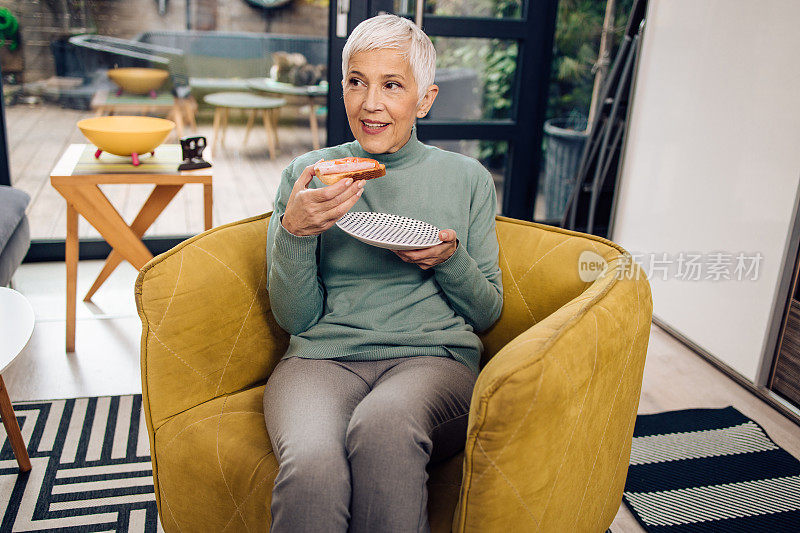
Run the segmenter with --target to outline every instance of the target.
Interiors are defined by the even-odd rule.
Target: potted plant
[[[549,221],[560,220],[574,185],[584,147],[594,117],[597,112],[599,94],[607,74],[613,49],[624,26],[624,19],[632,4],[632,0],[561,0],[558,14],[547,116],[551,118],[545,122],[543,139],[544,161],[543,173],[545,204],[545,218]],[[599,53],[594,45],[599,35]]]

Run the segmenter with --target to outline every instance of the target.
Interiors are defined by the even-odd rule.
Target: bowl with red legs
[[[131,156],[134,167],[139,165],[139,155],[153,152],[164,141],[176,125],[173,121],[154,117],[140,116],[121,116],[106,116],[83,119],[76,124],[87,139],[98,148],[94,156],[98,159],[103,151],[120,156]]]

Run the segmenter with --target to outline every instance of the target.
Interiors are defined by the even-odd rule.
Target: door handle
[[[343,38],[347,37],[348,31],[348,20],[350,8],[350,0],[337,0],[336,32],[336,36],[339,38]]]

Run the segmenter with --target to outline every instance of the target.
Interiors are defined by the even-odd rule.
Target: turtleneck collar
[[[409,140],[397,151],[393,153],[373,154],[366,151],[357,140],[352,142],[352,152],[354,156],[374,159],[390,168],[401,168],[417,161],[424,149],[424,144],[419,141],[417,137],[416,126],[413,126]]]

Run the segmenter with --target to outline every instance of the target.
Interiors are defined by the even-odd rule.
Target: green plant
[[[17,49],[19,45],[19,25],[15,16],[6,8],[0,8],[0,47],[8,45],[9,50],[13,51]]]
[[[506,119],[510,117],[513,103],[511,92],[516,70],[518,47],[516,42],[495,39],[439,38],[433,37],[437,50],[437,66],[441,68],[462,67],[467,66],[474,69],[480,77],[480,85],[482,89],[480,109],[482,119]],[[507,142],[480,141],[477,157],[482,160],[489,159],[498,164],[497,159],[507,152]]]
[[[494,41],[488,52],[486,60],[486,68],[483,73],[484,92],[483,97],[483,118],[493,119],[510,118],[513,101],[511,91],[516,71],[518,48],[516,43],[504,41]],[[480,141],[478,159],[487,160],[493,166],[503,164],[499,161],[507,153],[508,143],[491,141]]]
[[[598,50],[607,0],[560,0],[557,18],[546,119],[580,115],[586,118],[588,114],[594,79],[594,66],[598,56]],[[612,57],[613,58],[634,0],[617,0],[614,27]]]
[[[578,123],[584,121],[589,109],[594,79],[594,66],[597,60],[599,43],[607,0],[560,0],[556,24],[546,118],[571,117]],[[445,39],[438,42],[434,39],[438,55],[438,67],[473,66],[479,73],[483,87],[482,102],[482,119],[502,119],[510,117],[514,99],[511,91],[516,73],[518,47],[516,42],[494,39]],[[472,0],[469,5],[474,14],[499,17],[519,17],[521,13],[521,0]],[[508,148],[507,142],[480,141],[478,157],[492,165],[501,164]],[[617,0],[614,35],[612,39],[616,49],[634,0]],[[466,0],[437,0],[434,11],[439,14],[452,12]],[[428,0],[428,10],[432,11],[434,4]]]

